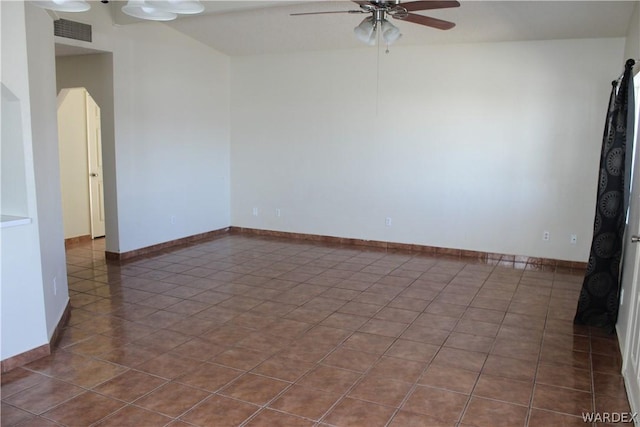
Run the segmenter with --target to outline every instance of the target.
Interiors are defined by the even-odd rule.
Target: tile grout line
[[[311,295],[311,298],[306,300],[306,302],[302,302],[296,305],[299,308],[304,307],[308,302],[318,297],[327,298],[332,298],[345,301],[342,305],[343,306],[352,301],[357,297],[349,299],[344,299],[332,296],[324,296],[324,294],[333,289],[344,289],[342,288],[338,288],[337,284],[331,282],[340,282],[354,275],[342,277],[342,273],[335,275],[325,275],[324,273],[331,271],[336,270],[339,265],[359,256],[359,255],[343,258],[341,253],[344,249],[337,247],[339,248],[328,248],[323,251],[326,255],[319,255],[320,259],[325,256],[330,257],[330,254],[336,254],[331,258],[332,264],[325,264],[322,271],[302,281],[296,281],[297,285],[296,286],[306,283],[315,286],[319,285],[312,283],[313,279],[323,277],[320,281],[322,287],[326,288],[325,290],[318,294]],[[412,325],[417,325],[417,319],[423,314],[425,314],[427,309],[436,299],[444,294],[447,288],[455,278],[459,276],[468,266],[475,265],[462,260],[455,259],[450,261],[453,263],[460,262],[463,266],[447,283],[444,287],[443,287],[429,300],[427,305],[420,311],[415,312],[419,314],[411,320],[402,330],[398,335],[394,335],[391,342],[384,351],[378,354],[374,362],[364,372],[359,372],[360,376],[357,381],[353,383],[350,387],[334,404],[330,409],[318,419],[321,420],[327,416],[338,404],[344,400],[355,387],[362,383],[367,374],[385,355],[390,348],[402,338],[402,334],[406,332]],[[358,295],[362,295],[373,286],[378,285],[386,287],[391,292],[392,288],[398,288],[400,290],[392,295],[386,292],[384,288],[376,289],[376,291],[371,291],[376,294],[385,296],[390,299],[385,301],[385,303],[380,305],[376,312],[367,316],[367,322],[379,318],[374,317],[383,310],[388,308],[399,309],[407,309],[400,307],[392,307],[390,304],[399,297],[416,282],[417,278],[411,277],[414,279],[407,284],[402,286],[397,286],[392,283],[380,283],[383,278],[392,276],[395,277],[405,277],[401,275],[395,276],[391,273],[395,271],[400,270],[409,262],[413,259],[421,259],[422,257],[413,255],[401,263],[394,266],[396,267],[389,271],[382,271],[390,266],[388,264],[378,272],[379,278],[369,283],[369,287],[358,290]],[[295,250],[285,250],[285,245],[277,245],[272,242],[262,242],[263,244],[258,251],[257,249],[252,253],[261,254],[261,258],[267,262],[267,265],[273,265],[286,264],[291,257],[295,254]],[[397,408],[395,408],[386,424],[391,423],[406,401],[411,394],[417,387],[420,380],[424,375],[426,371],[439,353],[445,346],[446,340],[454,333],[457,327],[463,319],[462,315],[458,316],[455,324],[452,329],[448,329],[447,337],[439,347],[438,350],[428,361],[420,374],[414,382],[411,388],[407,393]],[[99,331],[90,336],[70,343],[64,348],[68,351],[97,360],[132,370],[133,368],[127,365],[123,365],[99,358],[105,354],[109,351],[94,355],[82,353],[75,353],[74,349],[70,348],[87,340],[97,336],[103,336],[110,337],[110,335],[102,335],[104,331]],[[316,362],[315,367],[320,366],[322,362],[333,354],[344,345],[345,341],[355,334],[356,332],[367,333],[359,330],[362,325],[358,329],[346,328],[351,333],[346,336],[338,344],[332,344],[333,346],[332,350],[323,356],[323,358]],[[497,264],[492,266],[492,270],[491,271],[484,280],[482,285],[477,288],[470,302],[464,305],[466,311],[467,310],[472,307],[471,305],[473,301],[478,295],[480,291],[484,286],[490,277],[502,265]],[[470,402],[470,400],[477,385],[481,374],[487,361],[486,355],[483,365],[469,394],[469,397],[461,413],[459,420],[461,420],[465,413]],[[207,247],[202,250],[197,250],[191,249],[189,254],[196,256],[196,258],[189,258],[192,259],[200,258],[204,259],[207,254],[212,254],[216,252],[215,249]],[[595,405],[594,381],[592,351],[590,338],[589,344],[590,346],[589,357],[591,376],[592,405]],[[134,265],[130,269],[125,271],[125,276],[136,279],[140,277],[146,273]],[[373,266],[379,261],[384,259],[390,253],[388,252],[376,257],[372,257],[368,260],[368,264],[363,264],[363,267],[359,271],[361,272],[367,266]],[[324,326],[320,324],[333,314],[340,313],[340,307],[333,309],[325,318],[313,322],[306,332],[318,326]],[[449,261],[447,257],[435,257],[434,264],[422,272],[421,276],[425,275],[428,271],[437,265],[440,264],[446,265]],[[245,246],[246,241],[241,244],[236,244],[231,246],[231,251],[227,253],[233,253],[233,250],[239,248],[243,248],[242,254],[251,254],[254,249],[250,249],[250,246]],[[105,282],[99,282],[105,279],[99,279],[94,274],[94,278],[82,279],[81,277],[79,281],[92,280],[98,283],[103,283],[109,286],[122,286],[108,280]],[[285,270],[280,270],[279,277],[290,272],[300,269],[301,266],[313,263],[313,261],[309,260],[304,264],[297,264],[293,269]],[[295,381],[291,383],[270,401],[261,407],[263,408],[267,407],[272,402],[292,387],[295,383]],[[158,267],[159,265],[152,258],[144,260],[142,267]],[[127,317],[117,317],[124,322],[131,322],[136,325],[144,325],[146,324],[138,321],[139,319],[128,320],[131,318]],[[535,387],[535,378],[541,358],[542,342],[538,348],[538,355],[536,368],[533,382]],[[149,336],[161,331],[171,331],[171,325],[166,325],[155,331],[144,335]],[[228,324],[231,319],[228,319],[223,322],[215,325],[209,330],[214,330]],[[195,318],[197,313],[181,313],[184,320],[191,318]],[[92,262],[94,265],[93,269],[96,270],[100,268],[107,268],[98,261],[93,260]],[[211,258],[222,260],[227,260],[233,257],[233,255],[224,256],[223,254]],[[252,274],[245,271],[240,271],[236,269],[234,273],[240,277],[244,276]],[[94,295],[102,299],[104,298],[100,295],[89,290],[79,293],[87,295]],[[269,256],[269,251],[278,252],[283,251],[284,255],[276,257]],[[495,347],[497,338],[497,332],[493,339],[493,343],[487,354],[490,355],[493,348]],[[529,409],[527,417],[527,423],[532,404],[532,400],[534,395],[535,389],[530,396]],[[251,312],[254,308],[237,311],[241,314],[234,315],[234,318],[245,313]],[[146,299],[154,298],[155,296],[164,295],[166,291],[159,291],[152,296],[148,296]],[[112,317],[113,313],[106,313],[98,312],[97,315],[106,317]],[[231,293],[231,298],[251,293],[248,290],[247,292],[238,294]],[[158,308],[158,309],[151,313],[147,313],[147,316],[160,311],[164,311],[169,307]],[[251,417],[243,422],[248,423],[257,416],[261,412],[257,412]],[[272,300],[268,297],[256,297],[264,303],[264,302]],[[247,265],[251,261],[247,258],[237,265]],[[181,344],[178,345],[166,350],[163,354],[170,353]],[[328,327],[340,329],[345,329],[345,326],[339,326],[323,325]],[[307,245],[306,247],[308,251],[313,251],[316,245]],[[224,301],[219,301],[209,305],[209,307],[215,307]],[[549,319],[549,307],[547,307],[547,313],[545,317],[545,324]],[[175,305],[191,299],[180,297],[183,301],[175,302]],[[156,270],[161,271],[161,268],[150,268],[146,272]],[[356,253],[360,254],[369,253],[369,251],[357,251]],[[284,314],[276,316],[280,319],[286,318]],[[137,338],[128,342],[129,343],[134,343],[141,338]],[[205,398],[197,404],[191,407],[192,409],[208,398]],[[106,417],[107,418],[123,409],[121,408]],[[171,284],[176,288],[183,285],[177,284],[169,283]],[[242,286],[248,285],[255,289],[256,288],[253,284],[249,283]],[[504,308],[504,314],[509,313],[508,308]],[[546,325],[543,331],[543,338],[546,333]],[[194,336],[190,335],[187,341],[192,340]],[[163,255],[170,256],[172,252],[168,252]],[[517,291],[517,289],[512,296],[510,301],[513,302],[513,297]],[[251,370],[246,370],[243,375],[251,372]],[[500,326],[504,326],[504,316],[502,321]],[[472,351],[462,347],[461,349],[465,351]],[[176,252],[184,253],[184,248],[181,250]],[[193,266],[192,271],[200,267]],[[467,332],[473,335],[478,335],[474,332]],[[129,403],[125,402],[125,404],[134,405],[133,402]],[[522,280],[523,275],[521,272],[520,276],[520,280]],[[210,289],[204,290],[204,288],[201,293],[206,292]],[[231,383],[228,383],[222,387],[227,387]],[[369,401],[365,399],[357,399],[367,402]],[[169,382],[172,382],[177,379],[170,379]],[[107,382],[111,379],[107,379],[101,383]],[[378,320],[392,320],[382,318]],[[199,359],[198,363],[205,363]],[[277,278],[278,276],[272,276],[267,277]],[[134,301],[133,304],[138,304],[138,301]],[[108,271],[100,270],[107,274]],[[158,388],[167,384],[168,383],[158,386]],[[523,269],[523,273],[529,270]],[[305,376],[296,379],[298,381]],[[255,277],[266,277],[264,276],[252,276]],[[136,288],[127,288],[129,289],[136,290]],[[391,264],[396,262],[395,258]],[[322,423],[322,421],[318,421],[317,424]],[[268,270],[271,267],[264,267]],[[165,280],[161,278],[158,280],[162,281]],[[79,324],[81,324],[89,321],[84,321]],[[42,374],[36,371],[31,371],[40,374]],[[197,276],[192,276],[197,280]],[[419,340],[414,342],[424,342]],[[343,369],[345,368],[335,367],[339,369]],[[183,331],[178,333],[185,334]],[[458,348],[456,347],[446,347],[449,348]],[[90,388],[85,390],[92,391]],[[225,267],[231,269],[234,267]],[[222,272],[227,270],[218,270]],[[80,275],[87,276],[84,273]],[[391,354],[387,357],[393,357]],[[279,247],[282,249],[274,249]],[[352,252],[346,250],[344,252]],[[276,303],[284,303],[280,302],[276,301]],[[206,363],[210,363],[210,359]],[[257,376],[261,374],[253,374]],[[59,380],[54,377],[49,377],[52,378]],[[95,388],[100,384],[96,384]],[[273,270],[274,273],[278,270]],[[413,341],[413,338],[408,340]],[[460,333],[467,333],[463,331]],[[259,284],[258,287],[262,288]],[[503,268],[509,268],[508,266]],[[129,277],[128,274],[132,274]],[[180,274],[176,274],[177,277]],[[139,301],[144,301],[144,299]]]

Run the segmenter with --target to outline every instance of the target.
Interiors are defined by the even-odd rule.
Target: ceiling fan
[[[454,28],[455,23],[411,12],[426,10],[459,7],[460,3],[456,0],[440,1],[425,0],[402,3],[398,0],[373,0],[369,1],[351,0],[359,5],[360,9],[341,11],[309,12],[303,13],[292,13],[291,16],[343,13],[355,14],[368,13],[372,15],[363,20],[354,30],[357,38],[370,45],[375,45],[379,24],[382,38],[388,46],[399,39],[402,35],[399,29],[386,19],[388,15],[395,19],[443,30]]]

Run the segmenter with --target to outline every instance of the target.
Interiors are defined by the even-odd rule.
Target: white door
[[[87,127],[88,161],[90,200],[91,232],[91,237],[94,238],[105,236],[104,202],[103,185],[102,158],[100,109],[89,93],[85,91],[86,101]]]
[[[625,379],[632,412],[640,412],[640,259],[640,244],[637,239],[640,234],[640,151],[638,134],[640,117],[640,73],[635,77],[636,103],[635,109],[636,115],[636,137],[632,183],[632,193],[630,199],[629,219],[625,243],[625,262],[622,274],[622,285],[624,292],[622,296],[618,323],[620,344],[623,355],[623,364],[622,373]]]

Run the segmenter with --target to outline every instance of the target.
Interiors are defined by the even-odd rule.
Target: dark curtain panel
[[[620,274],[628,199],[631,152],[633,141],[633,116],[633,86],[632,77],[633,60],[628,60],[621,82],[614,81],[605,125],[600,162],[599,180],[594,225],[594,232],[588,264],[580,295],[574,323],[606,328],[610,333],[614,330],[619,308]]]

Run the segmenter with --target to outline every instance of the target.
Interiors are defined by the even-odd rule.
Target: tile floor
[[[2,375],[2,426],[290,426],[584,426],[581,412],[630,410],[619,371],[621,362],[614,336],[571,324],[582,276],[578,272],[512,268],[513,264],[488,265],[475,261],[231,234],[220,238],[117,266],[105,263],[103,240],[67,250],[72,315],[57,350],[52,355]]]

